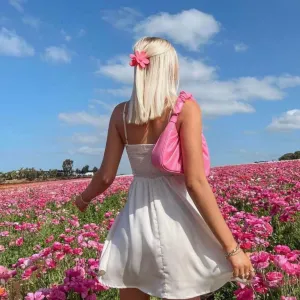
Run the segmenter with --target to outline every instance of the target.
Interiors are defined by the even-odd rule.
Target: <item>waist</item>
[[[135,178],[144,178],[149,179],[162,178],[166,177],[167,178],[177,177],[175,178],[182,177],[184,176],[181,174],[165,173],[146,174],[140,173],[139,173],[134,173],[133,176]]]

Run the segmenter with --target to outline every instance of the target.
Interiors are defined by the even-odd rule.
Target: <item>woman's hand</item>
[[[79,195],[75,196],[74,197],[72,200],[73,200],[73,204],[82,212],[83,212],[87,209],[88,205],[88,203],[83,202],[81,196]]]
[[[249,257],[250,255],[249,253],[245,254],[242,250],[240,252],[234,255],[229,257],[228,259],[232,266],[233,270],[233,278],[237,278],[238,277],[244,280],[250,280],[254,277],[255,273],[255,271],[253,267]]]

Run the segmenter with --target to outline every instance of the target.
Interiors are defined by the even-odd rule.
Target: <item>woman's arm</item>
[[[97,196],[105,191],[113,182],[115,178],[122,155],[124,149],[124,145],[116,126],[117,122],[122,114],[121,105],[118,105],[114,110],[111,117],[108,132],[107,140],[103,160],[100,168],[94,175],[89,185],[81,194],[82,199],[76,199],[76,205],[83,201],[87,203]]]
[[[216,200],[205,175],[202,151],[202,129],[201,112],[197,103],[192,101],[187,101],[182,110],[180,117],[181,124],[180,127],[180,135],[183,158],[183,162],[187,188],[190,195],[199,211],[214,234],[226,252],[233,250],[237,244],[222,215],[218,207]]]
[[[186,184],[188,191],[196,206],[211,230],[222,246],[226,253],[230,253],[236,248],[237,244],[219,209],[216,200],[205,175],[202,151],[202,124],[200,108],[196,102],[188,101],[184,106],[179,120],[180,130],[179,128],[180,135]],[[233,269],[233,277],[239,277],[243,279],[251,279],[254,275],[254,271],[249,258],[243,251],[236,251],[233,256],[228,257]]]

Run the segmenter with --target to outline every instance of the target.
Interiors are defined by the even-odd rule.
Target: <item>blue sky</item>
[[[209,145],[213,165],[239,164],[261,160],[277,159],[281,154],[300,150],[300,59],[299,18],[300,2],[296,0],[284,1],[239,1],[193,0],[165,2],[161,1],[81,1],[77,0],[69,1],[52,0],[51,4],[36,0],[2,0],[0,6],[0,115],[0,171],[31,167],[46,169],[61,168],[64,158],[74,159],[74,167],[82,168],[86,164],[99,167],[101,161],[109,116],[114,105],[129,98],[133,71],[128,65],[128,56],[136,39],[144,34],[164,37],[172,41],[180,56],[181,76],[181,88],[193,93],[202,107],[205,132]],[[130,168],[125,154],[120,167],[120,173],[130,173]]]

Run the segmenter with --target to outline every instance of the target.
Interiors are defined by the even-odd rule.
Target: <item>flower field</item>
[[[94,200],[85,213],[80,213],[69,201],[70,196],[83,190],[90,180],[75,180],[44,183],[0,190],[0,299],[52,300],[79,299],[93,300],[98,299],[117,299],[117,291],[103,286],[97,281],[97,273],[98,261],[105,238],[118,213],[126,201],[126,194],[132,179],[131,177],[119,177],[105,193]],[[247,286],[229,283],[215,294],[215,299],[269,299],[292,300],[300,299],[300,161],[259,164],[214,168],[209,179],[223,214],[235,237],[246,251],[253,252],[251,258],[257,273],[251,285]]]

